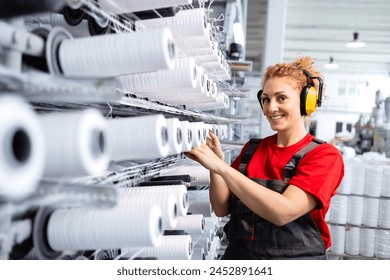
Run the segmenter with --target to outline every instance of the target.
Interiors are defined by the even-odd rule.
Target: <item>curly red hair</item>
[[[279,77],[279,78],[284,77],[291,78],[291,81],[294,82],[297,88],[300,89],[304,88],[308,83],[310,84],[314,83],[314,87],[318,90],[318,81],[315,79],[311,79],[306,76],[303,70],[305,70],[315,77],[319,77],[323,79],[323,75],[312,66],[315,62],[313,58],[309,56],[298,57],[294,62],[288,63],[280,63],[272,65],[266,68],[263,78],[262,83],[262,88],[268,80],[272,78]]]

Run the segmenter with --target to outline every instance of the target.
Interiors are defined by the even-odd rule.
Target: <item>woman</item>
[[[325,215],[329,208],[331,197],[335,194],[344,174],[344,167],[341,153],[332,145],[315,138],[305,130],[304,116],[312,113],[321,102],[323,87],[321,75],[313,67],[313,58],[304,56],[291,63],[282,63],[267,67],[258,96],[263,112],[276,134],[260,140],[253,139],[245,144],[239,156],[230,166],[225,163],[220,143],[212,131],[205,145],[193,148],[186,155],[201,164],[210,171],[210,201],[216,216],[225,216],[230,214],[230,220],[224,228],[229,244],[222,259],[326,259],[326,251],[331,245],[330,231],[325,221]]]

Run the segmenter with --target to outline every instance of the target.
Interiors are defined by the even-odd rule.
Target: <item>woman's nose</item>
[[[278,105],[276,101],[271,99],[269,102],[268,106],[268,110],[271,112],[277,111],[278,109]]]

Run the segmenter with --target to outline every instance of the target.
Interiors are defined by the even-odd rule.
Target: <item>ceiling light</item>
[[[350,48],[360,48],[365,47],[365,43],[361,41],[359,41],[359,34],[358,32],[354,32],[353,35],[353,40],[347,43],[346,46]]]
[[[334,64],[333,57],[330,57],[329,62],[329,63],[324,64],[324,67],[327,69],[335,69],[339,68],[339,65],[335,63]]]

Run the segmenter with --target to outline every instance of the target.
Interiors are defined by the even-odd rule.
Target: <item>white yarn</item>
[[[112,151],[112,160],[117,161],[122,160],[151,159],[163,157],[167,156],[169,152],[169,141],[168,124],[166,118],[160,114],[155,115],[151,115],[136,117],[109,119],[108,122],[108,136]]]
[[[199,214],[190,214],[192,215],[179,216],[177,219],[177,224],[175,228],[177,230],[183,230],[189,234],[201,234],[204,232],[205,222],[203,215]]]
[[[164,89],[171,92],[173,88],[182,88],[195,89],[198,72],[197,74],[197,68],[193,58],[186,58],[182,59],[176,59],[174,69],[160,70],[156,72],[141,73],[117,77],[121,82],[124,89],[135,94],[143,94],[143,96],[153,96],[153,94],[149,95],[144,93],[155,93],[154,96],[162,93]]]
[[[200,126],[195,122],[190,122],[190,129],[191,127],[193,137],[192,138],[192,145],[193,147],[197,147],[201,145],[202,139],[201,141],[203,132]]]
[[[375,241],[374,252],[375,256],[381,258],[386,259],[390,259],[390,231],[388,230],[376,229],[375,232]]]
[[[115,248],[134,246],[156,246],[161,243],[162,233],[161,219],[162,215],[161,208],[157,205],[142,205],[138,197],[134,196],[131,200],[127,198],[125,202],[118,202],[117,206],[113,208],[103,209],[82,208],[74,209],[63,209],[54,211],[49,220],[47,231],[48,241],[51,248],[58,251],[71,250],[87,250]]]
[[[163,237],[160,245],[155,247],[135,248],[122,248],[121,250],[124,256],[128,258],[141,257],[154,257],[161,260],[190,260],[193,252],[193,248],[192,239],[190,235],[167,235]]]
[[[180,121],[180,126],[182,131],[183,139],[182,144],[182,148],[181,152],[186,152],[191,150],[192,146],[193,136],[189,121]]]
[[[386,166],[388,165],[384,166],[384,173],[382,182],[381,195],[386,197],[390,197],[390,166]]]
[[[365,177],[365,181],[364,194],[368,196],[375,197],[379,197],[381,194],[382,183],[383,173],[383,166],[378,164],[373,164],[375,165],[367,165],[366,170]]]
[[[169,151],[169,155],[180,154],[183,148],[183,135],[180,123],[180,120],[177,118],[168,118],[167,120],[168,128],[168,132],[169,138],[168,136]]]
[[[0,193],[0,197],[13,200],[14,199],[18,200],[26,197],[34,192],[44,172],[45,158],[45,140],[41,126],[39,122],[38,117],[22,98],[17,97],[14,95],[4,95],[0,95]]]
[[[361,225],[362,223],[363,218],[364,198],[360,196],[356,196],[350,195],[352,196],[348,196],[347,217],[347,223],[354,225]]]
[[[176,195],[171,192],[161,192],[157,194],[151,192],[149,188],[139,187],[131,187],[129,188],[119,188],[118,193],[121,198],[121,201],[125,201],[132,198],[132,196],[137,196],[140,200],[140,204],[147,206],[147,205],[151,206],[155,204],[159,205],[162,211],[162,224],[163,230],[175,228],[177,224],[177,200]]]
[[[190,190],[192,191],[188,191],[189,207],[188,212],[194,214],[201,214],[205,217],[212,217],[213,211],[211,207],[209,195],[209,191],[207,190]]]
[[[186,215],[188,210],[188,206],[187,189],[185,185],[161,185],[159,186],[146,186],[142,187],[142,192],[146,195],[158,195],[166,193],[172,193],[176,196],[178,211],[178,216],[182,216]]]
[[[365,182],[366,174],[366,166],[365,162],[360,159],[354,158],[354,159],[352,163],[352,171],[353,177],[352,175],[351,192],[352,194],[363,195],[364,193]]]
[[[390,199],[380,199],[379,202],[379,209],[378,220],[378,224],[380,227],[390,229]]]
[[[363,215],[362,224],[368,226],[375,227],[378,225],[379,213],[379,199],[377,198],[373,198],[365,197],[364,200],[363,211]]]
[[[96,36],[63,41],[59,48],[59,57],[61,68],[65,76],[74,77],[111,77],[128,74],[152,71],[156,71],[162,69],[173,69],[175,58],[174,45],[171,32],[168,28],[141,32],[108,34],[104,36]]]
[[[347,254],[354,255],[359,255],[360,251],[360,228],[358,227],[350,227],[346,228],[345,241],[345,251]]]
[[[95,175],[104,172],[107,168],[109,163],[111,151],[108,141],[107,126],[107,122],[98,110],[94,109],[89,109],[82,111],[52,113],[40,116],[39,119],[41,123],[46,141],[46,148],[47,150],[46,157],[45,176],[76,175]]]
[[[375,238],[375,229],[365,228],[361,228],[360,231],[360,255],[367,257],[372,257],[374,256]]]
[[[331,232],[332,240],[332,246],[330,247],[330,251],[336,254],[344,254],[345,250],[345,226],[332,225],[330,228]]]
[[[166,0],[162,1],[158,0],[147,0],[139,1],[117,0],[99,0],[99,4],[102,9],[108,12],[120,14],[142,11],[157,9],[161,8],[177,6],[182,5],[188,5],[192,3],[192,0]]]
[[[179,11],[176,15],[172,17],[156,18],[139,21],[135,21],[136,30],[147,30],[165,27],[169,27],[172,31],[175,37],[175,39],[188,36],[206,36],[211,32],[210,25],[208,25],[208,19],[204,9],[199,8],[197,9],[191,9],[183,10]]]
[[[162,176],[163,175],[183,175],[187,174],[194,178],[194,179],[191,183],[191,185],[196,186],[208,186],[210,183],[209,171],[205,168],[199,164],[199,165],[195,164],[191,165],[181,165],[171,169],[165,169],[161,171]]]
[[[209,110],[220,110],[229,109],[230,104],[229,103],[229,98],[224,92],[220,92],[217,97],[216,100],[212,100],[207,102],[199,103],[194,104],[194,107],[200,110],[206,111]]]
[[[348,209],[348,196],[342,195],[336,195],[332,198],[331,202],[330,211],[330,221],[333,223],[342,224],[346,224],[347,220],[347,216],[348,212],[347,207]]]
[[[206,257],[205,254],[204,248],[200,247],[194,247],[193,252],[192,258],[190,259],[195,260],[205,260]]]

